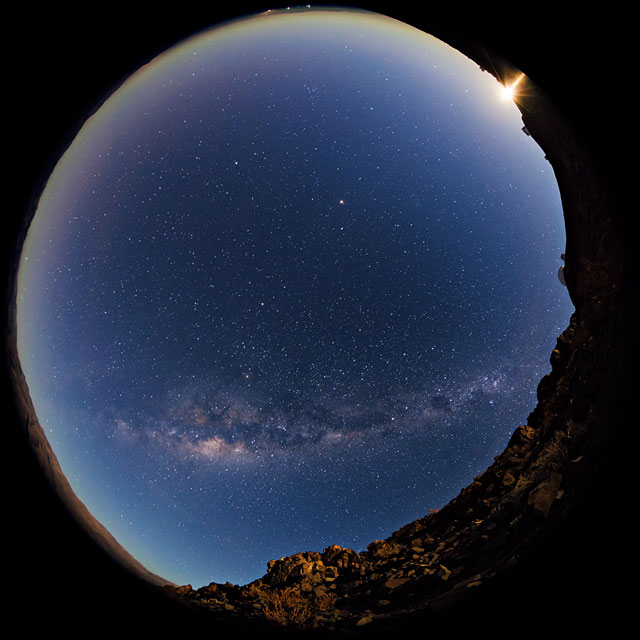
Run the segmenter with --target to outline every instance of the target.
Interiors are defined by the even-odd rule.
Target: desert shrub
[[[271,589],[262,591],[260,595],[263,603],[263,613],[267,619],[280,625],[285,626],[303,627],[310,623],[312,618],[315,613],[329,610],[335,606],[336,597],[332,594],[326,594],[318,595],[314,593],[305,593],[292,587],[287,587],[280,589]]]

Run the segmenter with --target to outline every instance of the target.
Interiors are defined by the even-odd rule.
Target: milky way
[[[336,543],[358,549],[450,500],[492,461],[534,407],[537,382],[549,370],[548,357],[573,308],[556,275],[565,243],[561,207],[553,172],[495,79],[449,47],[400,23],[364,12],[301,11],[268,14],[199,35],[152,62],[127,81],[86,124],[57,166],[43,194],[24,251],[19,284],[18,316],[20,357],[38,415],[73,489],[118,540],[150,569],[177,583],[247,582],[263,574],[269,559]]]

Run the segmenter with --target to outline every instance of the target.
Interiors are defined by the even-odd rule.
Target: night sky
[[[89,509],[147,568],[177,583],[248,582],[264,574],[269,559],[335,544],[358,549],[445,504],[490,464],[534,407],[537,381],[550,370],[549,355],[573,308],[557,276],[565,240],[560,198],[552,171],[540,148],[523,132],[520,114],[494,77],[446,45],[401,23],[367,12],[305,11],[270,13],[199,34],[140,69],[89,119],[54,171],[43,194],[25,246],[19,276],[18,316],[19,352],[35,408],[70,484]]]

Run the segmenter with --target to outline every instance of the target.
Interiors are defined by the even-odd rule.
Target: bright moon
[[[521,73],[515,81],[509,85],[504,85],[502,93],[504,100],[513,100],[515,95],[516,88],[523,78],[525,74]]]

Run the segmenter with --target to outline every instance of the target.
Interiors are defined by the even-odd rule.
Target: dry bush
[[[263,604],[263,612],[266,618],[271,621],[283,626],[290,626],[303,627],[310,622],[312,617],[315,613],[332,609],[335,605],[336,597],[332,594],[317,595],[314,593],[304,594],[299,590],[292,587],[284,587],[286,588],[265,590],[260,593]]]

